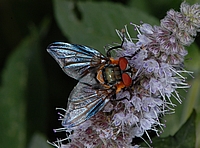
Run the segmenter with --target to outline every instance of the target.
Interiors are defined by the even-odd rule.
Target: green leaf
[[[44,34],[43,29],[40,29],[40,31],[36,30],[37,41],[32,43],[30,53],[31,55],[27,62],[28,70],[29,74],[28,75],[26,91],[26,103],[27,107],[26,111],[27,121],[27,134],[28,140],[32,135],[35,131],[46,132],[47,128],[47,105],[48,103],[47,98],[48,100],[47,93],[47,82],[46,75],[44,69],[43,61],[42,57],[41,52],[46,50],[41,48],[40,45],[41,38]],[[46,26],[46,28],[48,24],[43,24],[42,27]]]
[[[25,147],[26,141],[26,129],[25,131],[26,124],[25,113],[26,107],[25,94],[27,85],[28,73],[28,67],[27,63],[28,63],[31,51],[32,50],[33,50],[32,46],[35,42],[35,37],[31,36],[26,38],[12,54],[8,59],[4,70],[2,76],[2,85],[0,89],[0,95],[1,101],[0,106],[1,130],[1,135],[0,142],[3,148],[4,147],[10,147],[21,148]]]
[[[148,11],[149,14],[152,14],[158,17],[159,18],[164,18],[166,14],[166,12],[170,10],[170,9],[179,10],[180,5],[182,1],[183,0],[166,0],[168,1],[161,0],[163,1],[153,0],[149,1],[145,0],[131,0],[130,2],[129,0],[129,5],[133,6],[137,6],[137,8],[141,9],[146,12]]]
[[[116,3],[106,2],[80,2],[74,3],[70,1],[62,0],[54,0],[54,4],[55,14],[58,24],[63,34],[68,37],[70,41],[77,44],[81,44],[85,45],[90,46],[104,52],[103,46],[116,42],[121,43],[121,42],[115,31],[116,28],[120,30],[125,27],[123,26],[132,22],[136,24],[140,24],[140,21],[153,24],[158,24],[158,20],[151,16],[141,11],[136,8],[132,8],[126,7]],[[135,31],[133,26],[128,26],[128,29],[133,35]]]
[[[187,121],[174,136],[169,136],[164,138],[158,137],[156,137],[152,139],[153,143],[152,142],[152,147],[157,148],[194,148],[195,146],[196,135],[195,130],[195,123],[196,113],[194,110],[190,117]]]
[[[184,61],[185,65],[186,69],[187,69],[194,72],[194,75],[197,75],[198,72],[200,72],[200,63],[199,56],[200,58],[200,54],[199,50],[200,51],[198,47],[194,42],[193,44],[191,44],[188,48],[187,46],[188,54],[185,58],[185,63]]]
[[[197,112],[196,127],[196,134],[197,132],[196,137],[197,135],[196,142],[196,148],[199,148],[200,146],[200,106],[199,108],[200,104],[200,82],[199,84],[200,80],[200,75],[198,75],[194,80],[194,82],[192,84],[192,91],[190,91],[189,98],[195,98],[195,102],[194,103],[195,109]]]
[[[34,134],[30,142],[29,147],[30,148],[51,148],[53,147],[49,145],[46,140],[46,136],[45,138],[42,134],[37,133],[35,134]]]
[[[191,5],[195,4],[196,3],[200,3],[200,0],[187,0],[186,2],[190,4]]]
[[[30,78],[30,73],[34,72],[35,76],[42,73],[39,70],[42,70],[39,68],[35,68],[30,67],[31,61],[35,53],[39,46],[39,41],[42,35],[44,35],[45,29],[43,28],[39,31],[33,28],[30,36],[26,37],[18,47],[14,51],[8,58],[4,69],[2,75],[2,83],[0,89],[0,115],[1,123],[0,121],[1,131],[1,136],[0,141],[1,147],[10,148],[25,148],[27,141],[27,132],[26,128],[28,128],[26,116],[32,116],[27,114],[27,99],[33,99],[27,94],[30,83],[29,84]],[[42,85],[40,80],[40,82],[37,81],[41,79],[38,76],[36,81],[36,83]],[[48,22],[44,22],[44,27]],[[32,65],[37,67],[39,65]],[[38,71],[31,71],[34,70],[38,70]],[[38,58],[34,57],[35,58],[38,60]]]

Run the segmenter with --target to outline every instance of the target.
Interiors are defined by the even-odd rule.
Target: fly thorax
[[[111,85],[115,84],[120,81],[121,81],[121,73],[120,69],[118,65],[108,65],[103,68],[105,69],[102,69],[102,72],[104,80],[106,84]]]

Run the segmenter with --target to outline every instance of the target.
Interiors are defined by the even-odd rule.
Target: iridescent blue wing
[[[102,91],[93,89],[92,86],[79,82],[74,88],[71,93],[68,99],[68,105],[65,116],[64,117],[62,121],[62,125],[67,128],[69,128],[74,127],[87,120],[93,116],[103,108],[109,100],[109,95],[107,91]]]
[[[50,44],[47,48],[47,50],[50,54],[58,63],[65,73],[69,76],[80,81],[80,79],[81,79],[91,73],[92,69],[94,69],[101,65],[103,63],[105,63],[106,59],[102,54],[95,50],[95,49],[80,45],[72,44],[61,42],[57,42]]]

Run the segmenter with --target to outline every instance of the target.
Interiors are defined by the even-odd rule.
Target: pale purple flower
[[[162,129],[165,125],[160,122],[159,117],[161,115],[163,116],[167,113],[173,113],[176,105],[170,100],[174,99],[181,104],[182,101],[178,93],[178,88],[189,88],[183,73],[191,73],[183,69],[184,58],[188,53],[184,46],[189,46],[194,40],[194,38],[200,30],[200,4],[188,5],[185,1],[181,5],[180,12],[173,10],[168,11],[166,17],[161,20],[160,26],[152,26],[149,24],[133,25],[137,31],[137,42],[131,38],[126,28],[125,35],[124,32],[116,31],[120,37],[124,42],[122,46],[123,50],[116,50],[117,57],[126,57],[132,70],[133,85],[130,89],[122,90],[116,95],[115,101],[111,101],[100,111],[94,116],[88,120],[73,129],[73,131],[65,140],[71,139],[69,143],[65,145],[59,140],[51,145],[61,148],[97,147],[104,148],[135,148],[139,147],[138,145],[132,146],[132,138],[141,137],[145,134],[151,139],[148,134],[149,129],[155,131],[158,136],[160,132],[159,129]],[[71,130],[64,127],[60,130],[68,132]]]

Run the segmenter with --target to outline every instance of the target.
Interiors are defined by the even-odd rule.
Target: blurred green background
[[[88,1],[46,0],[0,0],[0,48],[1,52],[0,57],[0,136],[0,148],[47,148],[51,146],[46,143],[47,140],[54,141],[58,138],[64,138],[66,133],[54,133],[53,129],[61,127],[57,112],[54,108],[58,107],[65,108],[67,103],[67,97],[77,82],[64,74],[58,65],[46,51],[46,47],[51,43],[57,41],[62,41],[90,46],[103,52],[105,46],[114,42],[120,43],[120,40],[116,34],[115,29],[122,29],[126,24],[133,38],[135,34],[134,29],[130,24],[130,22],[137,24],[144,22],[153,25],[159,25],[159,20],[163,18],[168,10],[172,8],[178,11],[182,0],[150,0],[115,0]],[[181,92],[181,96],[183,100],[182,106],[177,103],[176,114],[166,116],[166,127],[162,136],[166,136],[175,134],[181,126],[188,119],[194,107],[197,113],[196,120],[196,147],[200,147],[200,98],[199,94],[200,90],[200,63],[199,59],[200,55],[200,40],[199,33],[193,45],[186,48],[190,51],[186,59],[186,70],[194,71],[193,78],[189,76],[188,80],[192,87],[188,90]],[[200,1],[190,0],[189,3],[193,4]]]

